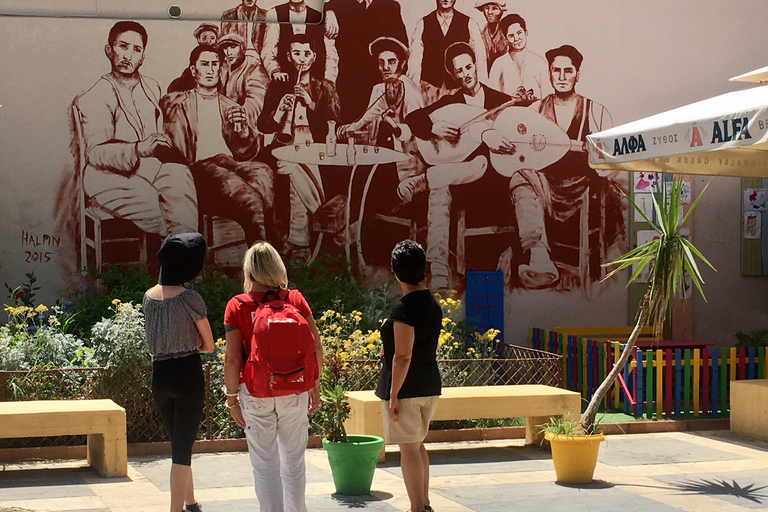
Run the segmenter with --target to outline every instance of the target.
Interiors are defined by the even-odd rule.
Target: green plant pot
[[[349,443],[332,442],[326,439],[322,440],[323,447],[327,452],[335,487],[337,493],[344,495],[362,495],[369,494],[373,477],[378,460],[378,455],[384,443],[383,437],[369,435],[348,435]]]

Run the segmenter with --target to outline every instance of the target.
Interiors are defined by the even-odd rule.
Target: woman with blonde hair
[[[243,262],[244,294],[239,294],[228,301],[224,316],[226,343],[224,370],[227,404],[234,421],[245,430],[254,477],[255,489],[261,512],[306,512],[305,495],[305,467],[304,454],[308,437],[308,417],[319,405],[319,370],[322,366],[322,348],[319,335],[309,306],[300,291],[287,289],[287,272],[279,253],[268,242],[257,242],[246,251]],[[313,377],[306,385],[307,391],[297,392],[289,387],[272,386],[263,366],[256,365],[249,355],[262,349],[265,354],[267,341],[259,335],[259,307],[275,299],[291,311],[298,310],[314,340],[314,356],[311,367]]]

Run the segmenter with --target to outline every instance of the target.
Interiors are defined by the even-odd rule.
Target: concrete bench
[[[730,430],[739,435],[758,440],[768,441],[768,409],[766,405],[768,401],[768,380],[764,379],[753,380],[730,381]]]
[[[127,475],[126,415],[124,409],[108,399],[96,400],[53,400],[6,402],[0,402],[0,438],[40,437],[87,434],[87,458],[89,463],[101,477],[119,477]]]
[[[547,423],[550,417],[557,416],[578,419],[581,409],[581,398],[579,393],[544,385],[508,385],[504,386],[490,386],[444,387],[433,420],[492,419],[518,417],[525,417],[526,437],[525,444],[540,442],[543,436],[539,431],[540,425]],[[348,434],[362,434],[383,436],[383,423],[380,399],[374,395],[374,391],[354,391],[349,393],[350,417],[345,423],[345,428]],[[379,456],[380,461],[384,460],[383,449]]]

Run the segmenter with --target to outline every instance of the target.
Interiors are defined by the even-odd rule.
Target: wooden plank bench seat
[[[581,398],[578,393],[554,387],[542,385],[506,385],[494,386],[443,387],[439,402],[433,420],[489,419],[520,417],[525,417],[526,437],[526,444],[539,443],[543,436],[539,431],[539,426],[547,423],[550,417],[559,416],[578,419],[581,409]],[[381,400],[374,395],[374,391],[354,391],[349,393],[350,417],[345,423],[345,428],[348,434],[362,434],[383,436],[383,425]],[[379,461],[384,460],[383,449],[379,456]]]
[[[602,326],[598,327],[556,327],[551,330],[555,332],[579,337],[596,341],[613,341],[625,343],[633,331],[636,326]],[[643,326],[637,340],[655,340],[655,336],[653,326]]]
[[[92,400],[53,400],[0,402],[0,438],[40,437],[87,434],[87,458],[89,463],[101,477],[119,477],[127,475],[126,415],[124,409],[109,399],[96,399]]]

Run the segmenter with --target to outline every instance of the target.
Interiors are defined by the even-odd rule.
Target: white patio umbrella
[[[617,169],[621,170],[768,178],[768,85],[759,85],[748,89],[724,94],[609,129],[587,137],[590,166],[597,169]],[[768,67],[736,77],[730,80],[762,83],[768,81]]]

